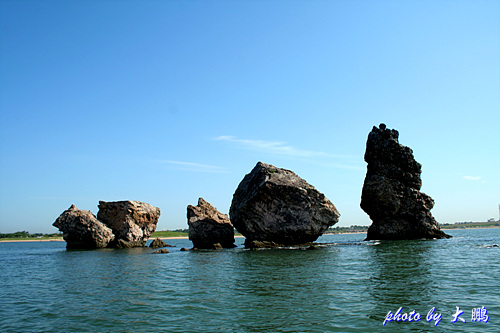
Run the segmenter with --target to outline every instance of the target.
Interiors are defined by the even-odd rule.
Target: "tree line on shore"
[[[61,237],[64,235],[61,233],[51,233],[47,234],[41,233],[31,233],[27,231],[17,231],[19,232],[9,233],[0,233],[0,239],[7,238],[55,238]]]

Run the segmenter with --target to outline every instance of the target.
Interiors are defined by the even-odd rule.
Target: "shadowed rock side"
[[[230,210],[231,221],[237,230],[246,237],[245,247],[260,247],[270,243],[274,246],[283,245],[296,245],[313,242],[331,226],[338,222],[340,215],[334,205],[321,193],[293,172],[289,170],[279,168],[259,161],[252,171],[244,177],[234,194]]]
[[[84,249],[105,248],[115,238],[111,229],[107,227],[96,218],[90,211],[80,210],[73,204],[70,208],[62,213],[52,225],[56,227],[63,232],[63,237],[67,244],[67,249]]]
[[[228,216],[219,212],[216,208],[202,198],[199,198],[197,206],[188,205],[187,210],[187,214],[189,230],[189,238],[193,243],[193,248],[204,249],[208,249],[231,248],[235,247],[234,230],[233,226],[230,221]]]
[[[113,230],[116,239],[111,243],[112,247],[124,248],[133,247],[143,247],[148,239],[155,230],[160,214],[160,209],[149,204],[138,201],[124,201],[110,202],[100,201],[97,219]]]
[[[439,225],[430,213],[434,203],[431,197],[420,191],[421,185],[421,165],[414,159],[412,150],[408,147],[399,144],[398,139],[399,133],[395,130],[388,129],[381,123],[379,128],[374,126],[368,137],[364,159],[368,163],[367,172],[362,190],[361,207],[370,217],[372,221],[367,233],[367,240],[413,239],[428,238],[447,238],[451,237],[440,230]]]

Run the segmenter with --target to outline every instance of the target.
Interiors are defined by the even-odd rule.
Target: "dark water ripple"
[[[64,242],[0,243],[0,332],[402,332],[500,332],[500,248],[491,246],[500,243],[500,229],[452,230],[453,239],[382,242],[363,242],[364,235],[341,235],[323,236],[320,241],[333,244],[313,250],[289,249],[250,251],[240,247],[232,250],[188,252],[180,252],[178,248],[192,246],[188,240],[169,240],[176,246],[169,254],[153,255],[151,249],[66,251]],[[395,312],[401,305],[404,313],[415,310],[423,316],[419,322],[392,322],[382,326],[387,311]],[[470,322],[472,307],[486,307],[490,318],[488,323]],[[432,307],[444,315],[438,327],[424,318]],[[467,323],[450,323],[457,306],[461,306]]]

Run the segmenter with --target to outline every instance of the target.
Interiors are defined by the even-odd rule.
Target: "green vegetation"
[[[330,227],[325,234],[333,234],[352,233],[366,233],[368,228],[368,226],[351,225],[350,227]]]
[[[0,241],[11,240],[42,240],[61,239],[63,235],[62,233],[42,234],[44,233],[34,233],[32,234],[27,231],[17,231],[19,232],[11,233],[0,233]]]
[[[180,237],[188,237],[188,229],[177,229],[177,230],[157,231],[156,231],[152,234],[151,238],[155,238],[157,237],[161,238]]]
[[[443,229],[454,229],[475,228],[485,228],[500,227],[500,221],[490,221],[486,222],[465,222],[447,223],[443,223],[439,226]]]

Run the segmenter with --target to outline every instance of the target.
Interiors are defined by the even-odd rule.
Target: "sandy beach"
[[[23,239],[19,240],[7,239],[6,240],[0,239],[0,242],[42,242],[59,241],[64,241],[63,238],[55,238],[53,239],[28,239],[30,240]]]

